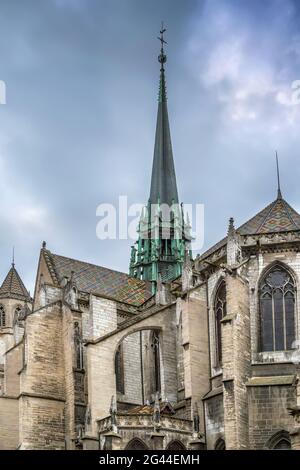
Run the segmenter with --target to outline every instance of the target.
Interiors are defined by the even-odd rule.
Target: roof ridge
[[[59,277],[57,271],[56,273],[55,265],[51,251],[43,248],[42,251],[43,252],[47,267],[48,267],[50,274],[54,282],[55,283],[59,284]]]
[[[22,289],[22,290],[26,289],[25,290],[27,294],[28,292],[18,272],[15,267],[14,265],[12,268],[19,282]]]
[[[291,221],[295,225],[299,228],[300,231],[300,225],[296,222],[292,216],[289,211],[286,211],[287,215]],[[285,210],[287,208],[291,210],[292,211],[297,213],[288,203],[285,199],[282,198],[281,200],[282,200],[285,206]]]
[[[12,291],[12,286],[13,276],[14,270],[15,272],[14,266],[12,266],[9,271],[8,275],[10,275],[9,290],[10,294]]]

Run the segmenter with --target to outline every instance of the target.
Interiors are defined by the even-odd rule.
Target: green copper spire
[[[164,203],[169,205],[179,202],[178,197],[176,178],[173,156],[170,131],[168,115],[167,102],[166,85],[164,64],[166,63],[167,59],[164,49],[165,40],[163,36],[166,30],[162,25],[159,39],[161,43],[161,48],[158,60],[161,65],[160,70],[159,92],[158,107],[154,152],[150,194],[150,202],[155,205],[159,200],[162,205]]]
[[[159,100],[158,98],[159,103],[162,103],[167,101],[166,89],[166,85],[164,69],[162,68],[160,73],[159,90]]]
[[[166,30],[162,24],[159,39],[161,43],[160,55],[157,57],[160,64],[160,72],[157,119],[153,162],[150,195],[147,207],[145,207],[141,217],[138,229],[138,240],[132,248],[130,263],[130,274],[141,279],[152,281],[154,293],[156,289],[156,283],[160,279],[164,282],[177,278],[181,274],[186,252],[190,242],[188,227],[184,223],[182,207],[179,203],[169,124],[167,102],[165,72],[164,65],[167,59],[164,50],[164,34]]]

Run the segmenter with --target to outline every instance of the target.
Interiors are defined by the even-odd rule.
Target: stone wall
[[[117,309],[116,302],[98,297],[91,295],[90,298],[89,325],[89,338],[98,338],[111,331],[117,328]]]
[[[18,400],[14,398],[4,397],[0,397],[0,450],[13,450],[17,449],[19,442],[19,405]]]
[[[22,449],[38,449],[42,448],[55,449],[65,447],[65,432],[64,419],[65,397],[65,365],[64,360],[62,312],[60,301],[58,303],[38,310],[27,317],[26,325],[27,360],[21,373],[20,424],[20,441]]]
[[[24,355],[24,344],[23,342],[11,349],[6,353],[6,358],[4,370],[4,375],[5,379],[4,384],[4,393],[9,396],[18,397],[20,392],[20,373],[23,367]]]
[[[205,412],[206,434],[206,441],[207,449],[211,450],[215,449],[216,442],[221,438],[225,439],[224,438],[224,415],[223,398],[223,394],[220,394],[205,400]]]
[[[184,372],[185,394],[185,399],[191,399],[191,408],[197,405],[200,416],[200,422],[201,432],[204,432],[204,420],[202,402],[202,398],[209,390],[209,379],[210,375],[209,366],[209,354],[208,333],[207,314],[206,291],[206,285],[202,286],[193,290],[181,301],[182,321],[182,342],[184,350]],[[189,419],[193,418],[190,415]]]
[[[248,387],[249,417],[249,427],[250,449],[261,449],[266,448],[268,439],[273,436],[276,432],[283,430],[288,432],[293,429],[294,422],[293,417],[289,414],[288,409],[293,407],[296,403],[295,387],[291,386],[279,386],[254,386]]]
[[[64,413],[64,401],[48,399],[44,397],[42,398],[27,395],[20,398],[20,430],[21,450],[63,450],[65,446]]]
[[[142,399],[143,395],[142,390],[141,358],[140,343],[140,332],[136,332],[126,337],[123,342],[123,353],[124,381],[124,389],[125,393],[122,397],[122,401],[132,404],[142,404]]]
[[[238,275],[234,275],[226,274],[226,281],[227,303],[227,314],[222,321],[222,353],[224,393],[224,419],[226,442],[226,449],[247,449],[249,445],[248,440],[248,407],[246,383],[251,371],[250,330],[249,299],[248,283]]]

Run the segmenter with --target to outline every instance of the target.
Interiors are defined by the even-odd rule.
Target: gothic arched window
[[[221,327],[221,323],[222,319],[226,316],[226,286],[225,281],[222,281],[219,286],[216,293],[214,305],[215,323],[215,334],[216,356],[216,365],[221,365],[222,361],[222,346]]]
[[[159,336],[159,332],[154,330],[151,336],[151,343],[150,343],[152,351],[152,361],[153,367],[152,372],[153,370],[152,379],[152,393],[160,392],[161,388],[160,367],[160,351]]]
[[[288,350],[292,349],[292,345],[295,340],[295,285],[291,276],[287,270],[280,265],[275,265],[263,278],[260,284],[259,294],[260,304],[260,347],[261,351],[273,351]]]
[[[186,450],[186,448],[182,442],[178,440],[173,440],[175,441],[171,441],[166,448],[168,450]]]
[[[284,438],[280,439],[273,448],[275,450],[289,450],[291,449],[291,445],[290,441]]]
[[[0,327],[5,327],[6,325],[6,315],[5,310],[3,306],[4,305],[0,305]]]
[[[291,448],[291,443],[290,436],[288,432],[284,430],[275,433],[268,441],[266,445],[267,450],[268,449],[279,450],[290,450]]]
[[[115,365],[116,385],[116,389],[118,393],[124,394],[125,393],[124,374],[123,351],[123,349],[122,344],[120,344],[116,352],[115,359]]]
[[[75,365],[77,369],[82,369],[83,367],[83,356],[82,341],[80,329],[79,324],[80,323],[76,322],[74,324],[74,339],[75,359]]]
[[[133,438],[127,445],[125,448],[125,450],[147,450],[147,446],[146,445],[141,439],[137,438]]]

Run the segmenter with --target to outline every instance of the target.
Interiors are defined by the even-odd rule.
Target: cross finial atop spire
[[[276,160],[277,176],[277,199],[282,199],[282,195],[280,185],[280,175],[279,171],[278,154],[276,150]]]
[[[12,267],[16,266],[15,265],[15,255],[14,250],[15,252],[14,247],[13,245],[12,254]]]
[[[158,60],[161,64],[161,70],[164,70],[164,64],[167,60],[167,58],[164,52],[164,44],[168,44],[167,43],[164,39],[164,34],[166,31],[166,27],[165,29],[164,24],[162,21],[160,33],[160,37],[158,37],[159,41],[161,42],[161,46],[160,55],[158,56]]]

